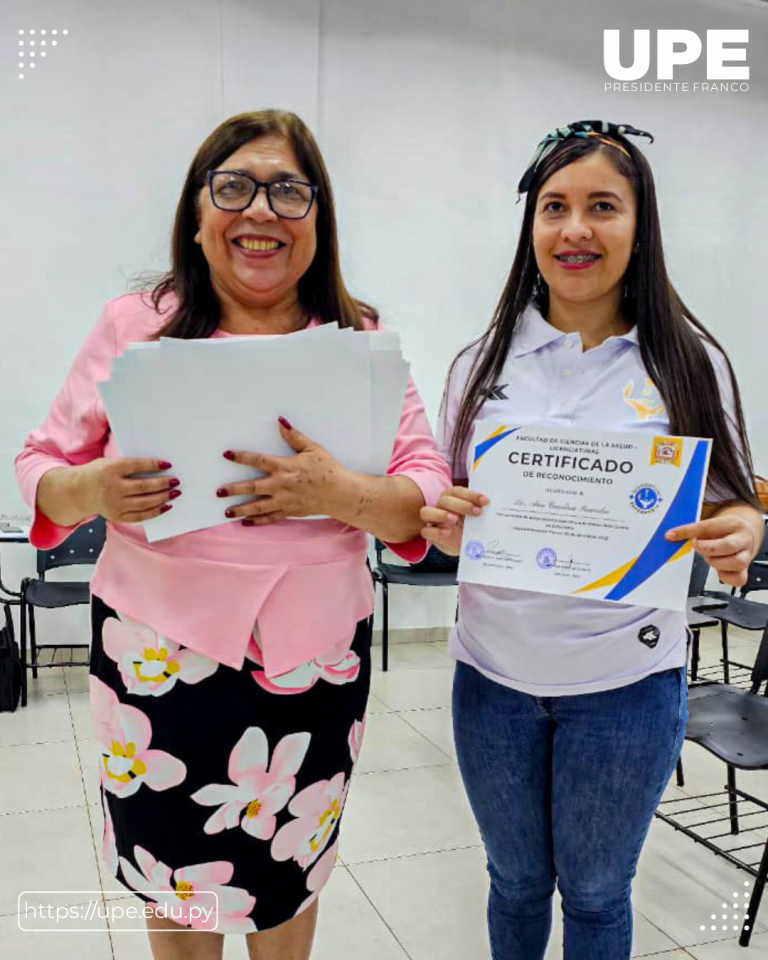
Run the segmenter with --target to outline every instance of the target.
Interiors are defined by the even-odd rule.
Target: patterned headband
[[[628,152],[622,145],[602,134],[608,134],[612,136],[630,135],[647,137],[653,144],[654,138],[651,134],[628,125],[618,125],[605,121],[592,120],[574,122],[555,129],[540,141],[532,158],[518,185],[518,203],[522,195],[528,191],[536,170],[541,163],[555,148],[559,143],[574,137],[592,137],[619,150],[628,156]]]

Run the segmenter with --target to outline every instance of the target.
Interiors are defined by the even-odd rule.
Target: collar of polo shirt
[[[518,323],[513,340],[512,350],[513,356],[517,358],[536,351],[556,341],[572,335],[559,330],[550,324],[533,304],[529,304],[524,311]],[[638,345],[637,328],[633,327],[627,334],[615,336],[607,339],[622,340]]]

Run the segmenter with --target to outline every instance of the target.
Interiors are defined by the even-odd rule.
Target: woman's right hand
[[[436,545],[440,551],[449,555],[459,556],[465,516],[479,516],[490,501],[485,495],[461,486],[453,486],[444,491],[435,507],[426,506],[421,508],[420,515],[426,525],[421,532],[422,537]]]
[[[166,476],[134,478],[133,474],[166,471],[171,465],[166,462],[147,458],[99,458],[76,468],[76,500],[86,516],[97,514],[111,521],[121,523],[139,523],[153,518],[172,508],[168,501],[181,495],[179,479]]]

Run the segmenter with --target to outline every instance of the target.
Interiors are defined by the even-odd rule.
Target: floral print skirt
[[[158,904],[167,917],[188,927],[243,934],[271,928],[286,922],[310,906],[330,876],[339,846],[339,829],[353,769],[360,750],[370,683],[370,622],[360,621],[350,647],[349,638],[327,654],[271,681],[264,674],[256,629],[242,668],[238,671],[163,637],[145,625],[115,611],[94,595],[91,602],[92,640],[90,671],[91,705],[98,749],[104,819],[103,856],[109,871],[145,901]]]

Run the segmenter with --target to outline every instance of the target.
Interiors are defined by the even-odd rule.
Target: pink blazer
[[[357,622],[373,611],[373,589],[366,563],[368,540],[364,532],[333,520],[306,521],[288,521],[248,529],[235,521],[149,544],[140,524],[107,523],[107,541],[92,575],[91,590],[113,608],[154,628],[159,634],[235,668],[241,668],[256,621],[267,675],[276,677],[352,639]],[[132,342],[144,340],[165,322],[154,310],[146,294],[130,294],[110,300],[76,357],[42,427],[30,433],[15,462],[17,480],[24,499],[35,510],[29,541],[40,550],[57,547],[75,528],[56,525],[36,507],[37,484],[50,468],[83,464],[103,456],[119,456],[96,385],[110,376],[112,359]],[[410,477],[419,487],[427,504],[432,505],[451,482],[449,468],[437,448],[415,384],[409,380],[388,474]],[[414,562],[424,558],[427,542],[419,538],[388,546],[405,561]],[[162,451],[147,451],[147,456],[162,456]]]

